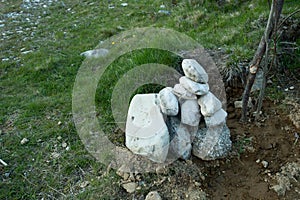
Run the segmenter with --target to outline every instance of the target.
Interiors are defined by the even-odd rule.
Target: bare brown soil
[[[300,148],[300,144],[296,142],[295,134],[297,131],[288,118],[285,112],[277,106],[268,101],[264,106],[265,110],[265,120],[262,122],[244,125],[239,123],[240,111],[235,111],[234,117],[230,118],[227,122],[232,134],[232,139],[235,145],[233,151],[241,155],[220,161],[220,166],[207,169],[208,173],[206,180],[207,184],[205,189],[209,194],[212,199],[295,199],[299,199],[300,195],[293,188],[287,192],[285,197],[278,197],[274,190],[270,189],[276,182],[272,177],[278,172],[282,166],[289,162],[299,162]],[[269,165],[265,168],[260,161],[267,161]],[[201,161],[197,161],[199,165],[203,165]]]

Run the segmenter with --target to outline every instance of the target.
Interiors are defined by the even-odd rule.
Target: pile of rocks
[[[211,160],[221,158],[227,155],[231,147],[230,132],[226,124],[227,113],[222,108],[222,104],[218,98],[209,91],[208,75],[204,69],[198,62],[193,59],[183,59],[182,66],[185,75],[179,79],[179,84],[176,84],[173,88],[169,87],[164,88],[157,94],[138,94],[134,96],[130,104],[127,117],[126,128],[126,145],[133,153],[145,156],[149,159],[156,162],[162,163],[169,159],[172,160],[179,158],[188,159],[192,153],[196,156],[204,160]]]

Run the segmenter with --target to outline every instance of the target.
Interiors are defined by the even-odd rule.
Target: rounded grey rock
[[[184,59],[182,63],[182,67],[185,75],[186,76],[192,80],[196,82],[203,83],[207,83],[208,81],[208,75],[204,69],[196,60],[192,59]]]
[[[209,85],[207,83],[203,84],[192,81],[192,80],[185,76],[184,76],[179,79],[180,84],[190,92],[196,95],[204,95],[208,93],[209,91]]]
[[[163,113],[169,116],[175,116],[178,114],[179,110],[178,101],[176,97],[172,92],[172,88],[163,88],[159,93],[160,106],[162,113]]]

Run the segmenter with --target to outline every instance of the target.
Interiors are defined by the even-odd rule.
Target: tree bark
[[[283,5],[284,1],[285,0],[273,0],[272,3],[270,12],[267,25],[264,34],[261,39],[258,47],[250,64],[249,69],[249,73],[246,85],[244,91],[242,101],[242,115],[240,121],[242,122],[246,122],[247,120],[247,115],[248,107],[247,109],[250,93],[251,93],[251,89],[254,83],[258,69],[259,69],[261,61],[266,51],[267,44],[272,37],[274,30],[276,31],[275,23],[276,25],[278,21],[279,20]]]

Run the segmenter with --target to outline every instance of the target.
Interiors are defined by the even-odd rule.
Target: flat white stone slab
[[[205,84],[197,83],[188,78],[189,77],[184,76],[179,79],[180,84],[190,92],[196,95],[203,95],[208,93],[209,91],[209,86],[206,82]]]
[[[192,80],[196,82],[203,83],[207,83],[208,81],[208,75],[204,69],[196,60],[192,59],[184,59],[182,63],[182,67],[185,75],[186,76]]]
[[[130,104],[128,112],[126,126],[125,134],[126,142],[125,140],[126,145],[132,152],[136,154],[145,156],[149,159],[155,162],[161,163],[165,161],[168,153],[169,145],[169,133],[162,114],[160,110],[158,94],[139,94],[134,96]]]
[[[201,110],[201,114],[206,117],[212,116],[213,114],[222,108],[222,104],[220,100],[213,94],[210,92],[205,95],[199,97],[198,102],[198,103],[200,106]]]

